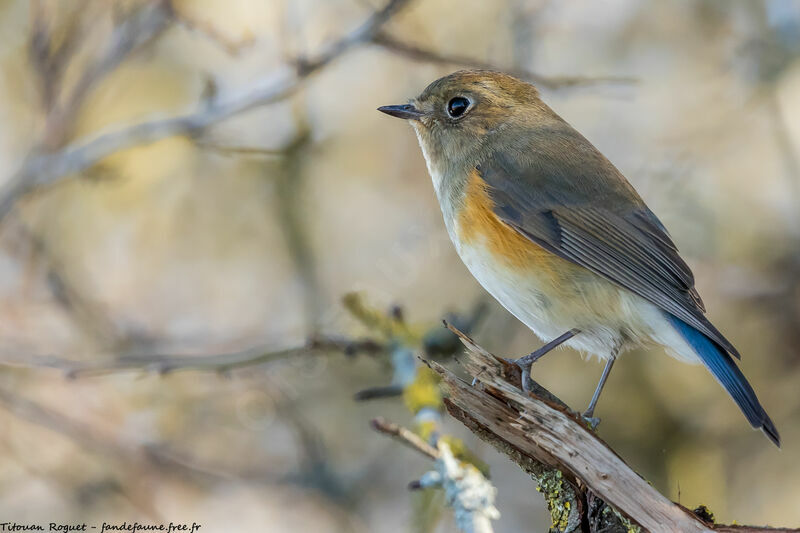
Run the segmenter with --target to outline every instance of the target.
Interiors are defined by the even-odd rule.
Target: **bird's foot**
[[[600,417],[595,417],[588,413],[584,413],[581,417],[586,423],[590,430],[595,431],[599,425],[601,421]]]
[[[522,389],[526,392],[530,392],[534,389],[534,384],[530,377],[530,373],[532,364],[549,352],[574,336],[579,333],[579,329],[573,329],[566,332],[557,338],[553,340],[526,356],[516,359],[506,359],[509,363],[518,365],[522,372]]]
[[[521,383],[523,391],[527,393],[533,391],[533,383],[530,374],[533,362],[539,357],[531,358],[536,353],[516,359],[505,359],[508,363],[517,365],[521,371]]]
[[[531,378],[531,369],[533,364],[544,355],[554,348],[551,343],[525,356],[515,359],[506,359],[510,364],[514,364],[520,368],[521,372],[521,382],[523,391],[527,393],[531,392],[534,388],[532,379]]]

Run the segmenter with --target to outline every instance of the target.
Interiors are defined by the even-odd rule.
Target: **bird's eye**
[[[448,115],[452,118],[458,118],[464,114],[470,105],[470,101],[464,97],[459,96],[453,98],[448,102],[447,107],[447,111]]]

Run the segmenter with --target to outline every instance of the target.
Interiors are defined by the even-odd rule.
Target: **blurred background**
[[[387,335],[363,316],[380,309],[418,333],[434,335],[447,312],[474,318],[474,338],[495,353],[518,357],[541,343],[487,296],[463,267],[448,240],[412,128],[374,111],[380,105],[402,103],[438,77],[471,64],[513,72],[538,84],[546,101],[621,169],[668,228],[692,269],[713,321],[743,353],[741,365],[782,434],[781,451],[751,429],[732,401],[705,370],[675,362],[658,351],[629,353],[618,364],[599,406],[600,435],[661,492],[690,508],[706,504],[721,522],[800,525],[800,77],[800,3],[795,0],[582,1],[528,0],[395,0],[387,12],[379,0],[85,0],[5,0],[0,3],[0,458],[0,519],[21,522],[199,522],[205,531],[456,531],[449,512],[439,513],[436,496],[408,492],[405,485],[431,467],[424,458],[369,430],[369,419],[379,415],[410,425],[414,416],[390,385],[401,374],[386,350]],[[446,416],[443,430],[459,437],[488,465],[498,493],[499,531],[543,531],[550,517],[530,478]],[[575,408],[586,406],[602,366],[566,349],[536,364],[535,378]],[[381,398],[355,402],[354,394],[366,388]]]

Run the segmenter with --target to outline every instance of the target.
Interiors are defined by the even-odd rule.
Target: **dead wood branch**
[[[768,528],[750,527],[732,530],[730,526],[717,526],[706,523],[688,510],[666,498],[635,472],[605,443],[586,427],[578,414],[571,411],[549,393],[526,394],[521,390],[520,373],[517,367],[489,353],[461,332],[449,326],[460,337],[467,349],[463,362],[466,369],[479,383],[474,386],[460,379],[441,365],[431,362],[430,366],[441,376],[449,397],[446,401],[448,411],[484,440],[505,454],[537,480],[553,515],[555,531],[623,531],[638,526],[650,532],[776,531]],[[779,531],[800,531],[784,529]]]

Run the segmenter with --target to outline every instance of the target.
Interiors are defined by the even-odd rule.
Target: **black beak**
[[[378,110],[391,116],[403,119],[412,120],[418,120],[425,114],[418,110],[411,104],[406,104],[404,105],[392,105],[379,107]]]

